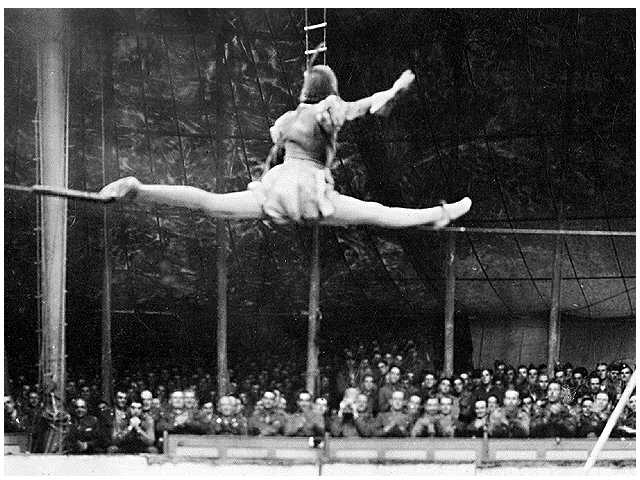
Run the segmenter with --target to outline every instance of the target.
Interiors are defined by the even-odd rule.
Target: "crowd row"
[[[417,355],[381,355],[356,363],[352,352],[346,352],[345,364],[332,382],[327,375],[322,376],[315,396],[303,389],[304,377],[300,372],[292,375],[293,365],[276,362],[274,367],[238,381],[234,373],[225,393],[217,397],[212,376],[197,368],[196,374],[185,378],[179,370],[165,369],[141,379],[137,372],[120,380],[112,408],[105,399],[96,396],[96,388],[83,379],[68,382],[69,414],[61,423],[67,431],[66,450],[78,453],[109,452],[156,452],[162,449],[163,432],[199,434],[320,437],[326,434],[347,437],[429,436],[454,437],[592,437],[600,434],[631,376],[633,368],[623,363],[599,363],[593,371],[567,364],[549,371],[544,365],[513,368],[498,360],[492,368],[477,369],[448,378],[428,369]],[[45,431],[51,420],[37,390],[24,385],[15,402],[12,396],[5,396],[5,431],[27,431],[30,435],[32,451],[43,451],[46,443]],[[635,437],[635,391],[617,422],[613,435]]]

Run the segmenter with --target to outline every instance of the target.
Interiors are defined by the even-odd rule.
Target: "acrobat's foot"
[[[472,203],[471,199],[469,197],[465,197],[457,202],[449,204],[443,202],[441,206],[442,216],[439,220],[435,221],[433,225],[436,230],[444,227],[454,220],[464,215],[470,210]]]

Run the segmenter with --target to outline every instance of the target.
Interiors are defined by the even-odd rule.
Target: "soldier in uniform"
[[[563,404],[562,393],[562,386],[558,381],[554,380],[549,383],[546,401],[541,401],[536,412],[534,414],[530,424],[530,432],[532,437],[573,437],[576,430],[576,423],[567,405]]]
[[[404,412],[405,400],[405,395],[403,390],[397,390],[391,395],[390,404],[390,411],[378,413],[377,422],[377,436],[384,437],[406,437],[410,435],[410,418],[408,414]]]
[[[520,407],[519,391],[513,388],[509,388],[505,393],[504,397],[503,406],[493,411],[489,417],[488,430],[489,436],[493,437],[512,438],[524,438],[529,436],[530,426],[530,418],[528,413]]]
[[[218,401],[218,413],[213,418],[210,428],[211,433],[218,435],[246,435],[248,431],[247,422],[246,418],[243,415],[236,412],[236,404],[234,398],[227,396],[223,396]]]
[[[324,417],[312,409],[312,399],[311,395],[308,391],[304,390],[298,394],[297,405],[298,411],[288,416],[285,423],[284,433],[288,436],[302,436],[306,437],[315,436],[323,436],[325,429]]]
[[[268,436],[284,435],[284,427],[286,420],[285,414],[276,408],[276,395],[272,390],[265,391],[261,400],[256,406],[253,414],[250,418],[248,424],[248,431],[249,435]]]

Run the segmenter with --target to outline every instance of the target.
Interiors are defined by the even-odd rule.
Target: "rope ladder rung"
[[[316,25],[305,26],[304,29],[306,31],[317,30],[315,29],[323,28],[327,26],[327,22],[322,22],[324,23],[314,24]]]
[[[312,55],[316,53],[326,52],[327,48],[328,47],[324,46],[319,48],[310,50],[305,50],[305,55]]]

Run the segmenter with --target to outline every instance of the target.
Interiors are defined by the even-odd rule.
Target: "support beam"
[[[444,352],[444,374],[450,378],[454,372],[454,323],[455,301],[455,235],[452,231],[447,234],[447,248],[445,270],[445,280],[446,284],[445,303]]]
[[[312,229],[312,249],[310,275],[308,322],[308,334],[307,375],[306,386],[308,391],[315,395],[317,380],[319,374],[318,365],[317,332],[318,328],[320,289],[319,243],[319,229],[318,225],[314,225]]]
[[[112,32],[106,23],[103,44],[101,88],[102,86],[102,180],[105,185],[116,179],[118,174],[117,151],[115,133],[115,94],[113,84]],[[102,397],[110,407],[113,403],[112,338],[111,334],[112,318],[112,305],[111,301],[112,293],[112,279],[111,224],[108,209],[104,205],[103,210],[103,240],[102,244],[104,261],[103,270],[101,341],[101,387]]]
[[[218,218],[216,227],[217,249],[217,357],[217,373],[218,395],[221,396],[227,394],[228,382],[227,351],[227,293],[228,289],[227,268],[226,260],[228,239],[226,229],[226,221]]]
[[[41,296],[42,334],[41,362],[45,409],[55,419],[48,436],[46,451],[62,453],[63,441],[61,430],[54,425],[64,414],[66,374],[65,333],[66,287],[67,200],[63,198],[43,197],[40,202],[41,236]],[[40,28],[43,36],[39,51],[38,66],[38,98],[40,106],[39,126],[41,146],[40,159],[40,180],[41,184],[67,188],[66,131],[66,115],[67,109],[65,55],[65,13],[59,9],[49,9],[42,12]]]
[[[559,361],[560,329],[559,327],[560,321],[561,288],[562,278],[562,261],[563,255],[564,239],[562,235],[558,235],[555,239],[553,269],[552,273],[551,298],[551,306],[549,315],[548,330],[548,355],[547,364],[550,372],[553,372],[554,365]]]

